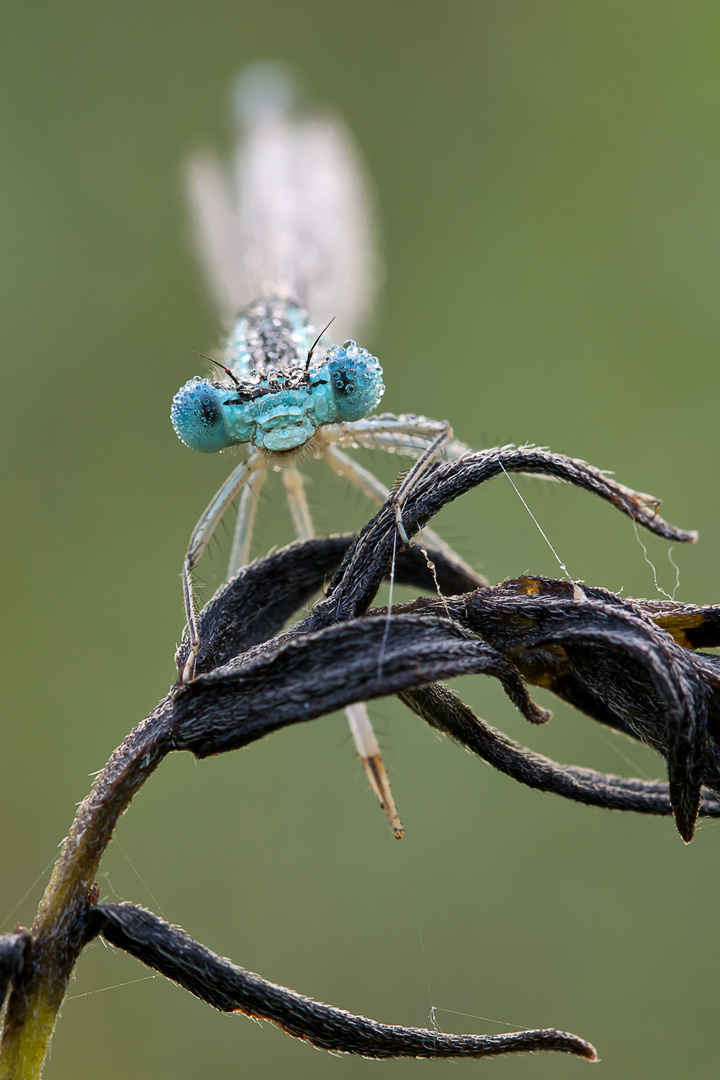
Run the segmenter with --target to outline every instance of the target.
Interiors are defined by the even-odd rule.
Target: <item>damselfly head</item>
[[[298,449],[310,441],[319,427],[330,424],[340,424],[365,418],[376,408],[385,390],[379,360],[350,339],[341,346],[331,346],[317,366],[267,374],[255,371],[239,379],[228,369],[233,384],[214,383],[207,379],[193,378],[177,392],[172,402],[171,418],[176,434],[189,448],[206,453],[216,452],[232,445],[248,443],[258,449],[280,453]]]

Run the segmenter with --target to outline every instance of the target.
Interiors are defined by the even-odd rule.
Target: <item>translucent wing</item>
[[[237,80],[233,100],[238,140],[229,167],[206,155],[189,162],[188,189],[197,246],[211,290],[225,320],[230,321],[253,300],[274,295],[296,299],[320,325],[334,316],[341,336],[358,336],[368,318],[379,271],[371,202],[361,161],[343,121],[328,112],[303,113],[296,107],[296,86],[282,67],[264,63],[251,68]]]

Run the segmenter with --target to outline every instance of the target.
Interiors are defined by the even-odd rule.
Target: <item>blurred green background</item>
[[[293,62],[318,100],[336,104],[354,131],[378,190],[387,277],[372,346],[386,369],[385,408],[450,418],[458,436],[477,446],[529,441],[584,458],[663,498],[666,517],[702,533],[698,547],[675,551],[683,601],[720,602],[716,568],[720,518],[717,484],[720,317],[720,10],[709,3],[636,2],[288,2],[15,3],[4,5],[1,30],[2,418],[3,710],[0,791],[2,829],[1,929],[30,922],[59,843],[94,772],[169,686],[183,618],[178,574],[190,529],[229,465],[185,451],[168,424],[170,397],[216,343],[217,325],[189,246],[179,177],[182,160],[197,146],[225,147],[225,89],[240,66],[265,57]],[[472,1032],[550,1025],[578,1032],[598,1045],[603,1077],[716,1077],[714,1039],[720,839],[708,823],[686,849],[668,820],[636,819],[580,807],[522,789],[432,733],[393,700],[371,706],[407,836],[396,844],[369,792],[340,715],[326,718],[214,761],[171,757],[136,799],[102,865],[101,893],[147,905],[225,955],[279,983],[382,1021],[426,1026],[432,1006],[440,1029]],[[489,1069],[502,1078],[583,1076],[586,1064],[552,1055],[458,1064],[340,1060],[245,1019],[220,1016],[162,979],[148,979],[139,964],[98,944],[83,955],[53,1045],[47,1078],[258,1077],[456,1076]],[[653,575],[629,522],[584,493],[524,479],[522,492],[574,577],[637,596],[656,596]],[[497,481],[446,510],[437,528],[494,581],[526,571],[556,575],[554,559],[508,482]],[[477,677],[458,688],[488,722],[557,759],[647,778],[663,774],[655,756],[558,705],[552,724],[531,732],[494,685]],[[322,531],[356,527],[369,513],[361,498],[311,466],[310,497]],[[260,511],[259,547],[289,540],[289,523],[269,494]],[[643,537],[664,589],[676,581],[665,543]],[[372,465],[389,481],[396,463],[376,458]]]

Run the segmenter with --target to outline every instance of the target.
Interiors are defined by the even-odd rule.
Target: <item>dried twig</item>
[[[217,1007],[265,1017],[318,1046],[368,1056],[480,1056],[520,1050],[556,1050],[594,1059],[594,1048],[575,1036],[549,1029],[501,1036],[460,1036],[382,1025],[306,999],[239,969],[157,917],[131,905],[98,905],[93,879],[119,816],[167,753],[185,748],[202,757],[246,745],[281,727],[311,719],[355,701],[396,693],[421,717],[524,784],[591,804],[675,816],[681,835],[689,841],[697,812],[720,817],[716,720],[720,707],[717,660],[689,648],[716,642],[720,620],[717,610],[623,600],[603,590],[528,576],[493,588],[433,551],[434,571],[415,547],[398,556],[395,578],[431,592],[437,579],[445,598],[425,598],[387,611],[369,608],[393,561],[397,509],[389,501],[356,538],[340,537],[292,545],[242,571],[214,597],[200,618],[201,646],[193,684],[174,687],[113,755],[76,815],[31,930],[0,938],[0,990],[12,983],[0,1053],[0,1078],[22,1080],[39,1076],[69,976],[84,945],[98,932]],[[483,673],[497,678],[516,707],[534,724],[550,717],[530,699],[525,683],[543,684],[590,715],[654,746],[667,761],[670,785],[619,778],[554,763],[515,744],[482,722],[454,695],[434,681],[462,673]],[[446,503],[502,471],[529,472],[567,481],[601,496],[640,524],[671,540],[692,541],[696,535],[673,528],[656,514],[657,501],[620,486],[586,464],[536,449],[507,447],[474,454],[424,474],[402,502],[403,525],[410,536]],[[331,575],[335,575],[324,599],[289,632],[280,629]],[[181,667],[188,648],[186,641],[177,654]]]

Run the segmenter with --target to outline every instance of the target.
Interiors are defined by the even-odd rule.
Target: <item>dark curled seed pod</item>
[[[538,1029],[491,1036],[477,1035],[453,1035],[426,1029],[388,1025],[321,1003],[265,980],[218,955],[194,940],[183,930],[166,922],[147,910],[128,904],[104,904],[97,907],[94,917],[99,931],[108,942],[128,952],[222,1012],[238,1012],[254,1018],[269,1020],[294,1037],[306,1040],[321,1049],[379,1059],[404,1057],[419,1058],[488,1057],[517,1052],[552,1051],[572,1054],[590,1061],[597,1059],[593,1045],[572,1034],[551,1029]]]
[[[13,933],[0,936],[0,1008],[2,1008],[10,983],[22,970],[26,950],[30,940],[30,934],[27,930],[21,929]]]

